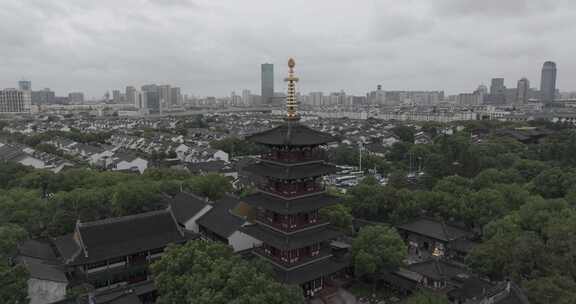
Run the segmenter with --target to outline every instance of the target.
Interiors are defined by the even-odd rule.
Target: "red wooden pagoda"
[[[254,253],[270,262],[275,269],[279,281],[288,284],[299,284],[307,297],[313,296],[324,288],[327,280],[348,266],[347,261],[335,257],[329,243],[341,234],[330,226],[330,222],[319,218],[319,209],[338,202],[338,198],[328,194],[322,181],[322,176],[335,172],[336,167],[324,161],[321,146],[336,141],[335,137],[312,129],[299,123],[295,93],[295,83],[299,80],[294,75],[293,69],[295,65],[294,59],[290,59],[288,64],[290,69],[289,76],[284,80],[288,82],[287,113],[285,123],[278,127],[250,136],[248,140],[269,147],[269,153],[261,155],[258,162],[245,169],[262,178],[257,193],[247,197],[245,201],[258,211],[254,224],[242,228],[244,232],[262,241],[262,246],[255,248]]]

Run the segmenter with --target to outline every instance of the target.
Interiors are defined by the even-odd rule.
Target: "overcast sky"
[[[260,93],[260,63],[267,62],[275,63],[276,91],[283,91],[287,57],[293,56],[296,60],[301,92],[343,90],[356,94],[363,94],[381,84],[385,90],[444,90],[448,93],[473,91],[480,83],[489,84],[491,77],[505,77],[507,87],[515,87],[519,77],[528,77],[533,87],[539,87],[541,63],[549,59],[558,63],[558,87],[564,90],[576,89],[576,0],[254,0],[0,0],[0,87],[14,87],[21,78],[31,79],[34,90],[50,86],[60,96],[72,91],[85,91],[87,95],[100,97],[108,90],[149,83],[166,83],[181,86],[186,93],[223,96],[247,88]]]

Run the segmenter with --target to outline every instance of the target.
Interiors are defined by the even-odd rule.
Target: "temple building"
[[[194,239],[198,239],[198,235],[179,226],[171,208],[162,210],[89,222],[77,222],[73,233],[48,240],[30,240],[20,244],[18,260],[25,266],[31,275],[28,285],[28,293],[32,304],[44,304],[66,299],[66,290],[80,285],[89,286],[96,294],[131,285],[146,286],[138,296],[147,303],[155,298],[155,289],[152,283],[149,266],[163,255],[165,247],[170,244],[181,244]]]
[[[295,60],[290,59],[288,64],[290,69],[289,75],[285,80],[288,84],[288,93],[286,99],[287,115],[283,124],[273,129],[249,136],[248,140],[267,147],[269,152],[260,156],[257,162],[244,169],[262,178],[256,193],[245,197],[245,201],[257,211],[253,224],[242,227],[241,231],[263,242],[254,249],[253,253],[271,263],[275,270],[278,281],[287,284],[300,285],[303,289],[305,296],[312,297],[330,284],[331,279],[344,271],[350,265],[345,257],[337,254],[330,242],[342,235],[335,229],[331,228],[330,222],[319,217],[319,209],[339,202],[338,198],[327,193],[322,181],[323,176],[334,173],[337,167],[325,162],[322,146],[338,140],[331,135],[317,131],[301,124],[297,110],[296,89],[295,85],[298,80],[294,75]]]

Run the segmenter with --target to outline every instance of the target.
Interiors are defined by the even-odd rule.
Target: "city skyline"
[[[363,1],[351,8],[350,2],[338,1],[308,3],[301,1],[271,3],[254,1],[251,6],[229,1],[210,1],[162,0],[84,3],[49,0],[29,3],[9,2],[0,4],[0,10],[12,12],[3,18],[0,40],[5,47],[0,52],[2,72],[0,83],[2,87],[15,87],[14,83],[22,78],[32,80],[35,89],[48,87],[62,95],[83,90],[87,97],[99,97],[114,88],[151,83],[169,83],[182,88],[182,92],[203,96],[211,95],[222,96],[233,90],[240,91],[243,87],[259,93],[260,74],[258,66],[265,62],[280,64],[289,56],[297,57],[303,66],[300,75],[307,80],[302,92],[345,90],[353,94],[362,94],[380,84],[388,90],[444,90],[450,94],[473,91],[480,83],[488,84],[491,78],[504,77],[507,87],[513,87],[518,79],[526,76],[535,87],[539,87],[540,67],[547,60],[555,61],[560,67],[557,88],[571,91],[576,72],[576,64],[570,59],[576,47],[563,41],[576,32],[571,20],[576,4],[563,0],[545,4],[541,1],[515,0],[495,5],[485,2],[443,0],[434,2],[418,0],[401,2],[385,1]],[[275,85],[278,91],[283,91],[283,83],[276,76]],[[332,12],[325,10],[329,3]]]

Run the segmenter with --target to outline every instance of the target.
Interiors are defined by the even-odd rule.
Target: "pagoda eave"
[[[246,203],[254,207],[261,208],[275,212],[279,214],[286,215],[302,212],[306,212],[315,210],[330,206],[341,202],[343,198],[326,193],[315,194],[289,200],[281,198],[263,192],[259,192],[248,196],[243,199]]]
[[[259,223],[258,224],[241,227],[240,231],[249,235],[269,245],[282,250],[289,249],[296,249],[335,239],[341,236],[342,232],[332,228],[325,226],[307,229],[303,231],[288,234],[266,227],[263,224]]]
[[[285,284],[292,285],[302,284],[321,277],[327,277],[335,273],[343,270],[350,266],[350,262],[344,259],[338,259],[334,257],[327,259],[311,264],[292,270],[285,270],[277,266],[273,266],[276,277],[277,280]]]
[[[310,177],[317,177],[335,173],[337,172],[337,168],[335,166],[324,163],[316,163],[307,165],[295,166],[281,166],[262,161],[258,163],[250,165],[244,169],[247,171],[259,176],[267,177],[284,180],[300,179]]]
[[[289,121],[281,125],[272,129],[259,133],[247,136],[246,139],[255,143],[270,146],[316,146],[338,141],[337,137],[314,130],[295,121]]]

